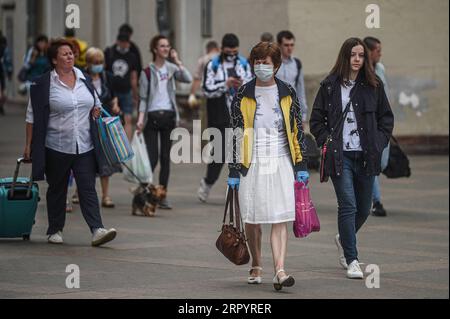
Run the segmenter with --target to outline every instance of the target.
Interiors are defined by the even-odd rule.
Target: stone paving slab
[[[78,206],[67,218],[63,246],[53,246],[46,243],[45,233],[47,225],[45,198],[46,184],[41,182],[41,197],[31,241],[0,239],[0,298],[88,298],[254,298],[261,299],[284,298],[344,298],[449,298],[449,178],[449,156],[411,157],[412,177],[408,179],[389,180],[381,177],[384,204],[389,214],[387,218],[370,217],[358,237],[361,262],[367,264],[377,264],[381,270],[379,289],[368,289],[363,280],[346,280],[344,271],[338,267],[337,253],[333,238],[337,230],[336,201],[331,184],[319,184],[317,173],[312,173],[311,182],[312,195],[318,211],[322,227],[321,231],[303,239],[296,239],[290,231],[286,267],[295,277],[298,283],[291,289],[276,294],[271,284],[273,274],[269,239],[270,227],[263,226],[263,285],[251,286],[246,283],[248,266],[235,267],[216,251],[215,244],[223,212],[226,172],[222,172],[221,182],[213,188],[209,203],[201,204],[195,195],[200,179],[206,170],[203,164],[186,164],[172,165],[169,197],[175,209],[168,211],[158,210],[156,218],[134,217],[130,215],[131,197],[128,184],[117,174],[112,179],[111,194],[117,205],[115,209],[102,210],[105,226],[118,228],[117,239],[104,248],[90,248],[90,235]],[[15,160],[22,152],[24,141],[24,108],[9,107],[7,117],[0,117],[0,176],[12,176]],[[66,289],[65,282],[68,275],[65,271],[68,264],[78,264],[81,274],[80,289]]]

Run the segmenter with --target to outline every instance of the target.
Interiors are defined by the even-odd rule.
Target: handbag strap
[[[238,190],[229,187],[227,191],[227,196],[224,214],[223,221],[223,225],[225,225],[227,213],[229,208],[230,212],[230,218],[229,216],[230,225],[235,225],[238,232],[243,234],[246,239],[244,224],[240,212],[239,198],[238,194]]]
[[[246,236],[245,227],[245,225],[242,219],[242,216],[240,212],[239,199],[238,193],[239,193],[237,189],[236,192],[236,202],[239,218],[239,220],[242,226],[242,231],[240,231],[242,234],[246,242],[248,240]]]
[[[102,113],[108,117],[112,117],[110,113],[106,111],[106,109],[102,106],[104,105],[100,105]],[[96,88],[94,87],[96,86],[92,86],[96,95],[100,102],[100,96]],[[94,104],[95,102],[96,96],[93,93],[94,99]]]
[[[230,208],[229,217],[230,225],[234,225],[235,224],[234,217],[234,191],[235,190],[231,189],[230,202]]]
[[[107,117],[112,117],[110,113],[105,110],[105,107],[104,109],[102,105],[101,109],[103,114],[104,113]]]
[[[234,192],[234,196],[235,214],[236,227],[239,233],[240,231],[241,233],[241,219],[239,201],[238,192],[235,188],[233,191]]]
[[[230,205],[230,201],[232,203],[233,196],[232,192],[230,188],[228,188],[227,192],[226,203],[224,212],[223,221],[223,225],[225,225],[227,213],[228,213],[228,209]],[[232,217],[231,218],[232,220]]]
[[[391,134],[391,138],[398,147],[399,145],[399,144],[396,138]]]
[[[340,117],[338,121],[335,125],[331,130],[331,132],[328,136],[327,139],[327,141],[331,139],[333,137],[332,135],[342,123],[345,119],[350,109],[351,104],[356,92],[359,85],[358,84],[356,82],[352,93],[341,117]]]
[[[242,217],[240,213],[240,208],[239,201],[238,190],[235,190],[236,193],[235,196],[236,203],[235,201],[236,207],[236,218],[238,226],[238,231],[242,233],[244,236],[245,239],[246,237],[245,232],[245,228],[244,224],[242,220]],[[241,230],[240,225],[242,225],[242,232]]]

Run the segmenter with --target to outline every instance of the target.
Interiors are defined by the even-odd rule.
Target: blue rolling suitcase
[[[37,183],[33,183],[31,178],[18,177],[20,165],[25,162],[23,159],[18,159],[16,169],[13,178],[0,178],[0,238],[23,238],[23,240],[29,240],[34,223],[39,199],[39,191]]]

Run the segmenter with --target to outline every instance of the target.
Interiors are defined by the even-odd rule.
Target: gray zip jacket
[[[157,69],[153,62],[149,64],[150,70],[150,91],[148,86],[149,84],[144,69],[141,72],[139,82],[139,93],[140,97],[139,112],[148,112],[154,98],[158,91],[158,76]],[[176,85],[175,81],[179,81],[185,83],[192,83],[192,77],[188,70],[184,67],[181,69],[176,65],[167,61],[165,61],[169,76],[168,87],[167,87],[169,96],[172,103],[172,106],[176,114],[176,123],[179,124],[179,114],[176,102],[176,97],[175,93],[176,89]],[[145,117],[147,120],[147,113]]]

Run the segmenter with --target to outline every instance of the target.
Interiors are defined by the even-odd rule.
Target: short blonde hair
[[[101,49],[94,47],[90,47],[86,52],[86,63],[90,65],[92,65],[94,61],[99,59],[104,62],[105,59],[103,51]]]

